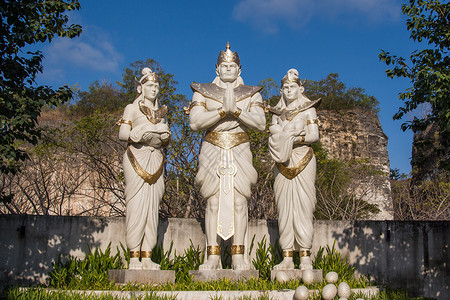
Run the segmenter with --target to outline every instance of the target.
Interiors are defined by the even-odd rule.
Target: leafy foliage
[[[347,88],[345,84],[340,81],[338,73],[330,73],[326,78],[318,81],[306,80],[304,84],[305,88],[305,93],[311,100],[321,98],[322,102],[318,109],[323,110],[338,110],[359,108],[376,113],[380,110],[378,109],[379,102],[374,96],[370,96],[366,94],[364,89],[360,87]]]
[[[72,256],[65,258],[58,257],[58,260],[53,265],[53,269],[49,274],[49,283],[51,287],[67,289],[104,289],[114,284],[109,282],[107,271],[110,269],[119,269],[124,267],[119,249],[115,255],[111,255],[110,243],[103,253],[101,249],[97,248],[92,252],[90,248],[85,258],[81,260]]]
[[[393,201],[394,215],[397,220],[450,220],[450,183],[446,180],[437,178],[433,180],[424,180],[419,184],[411,184],[411,179],[403,180],[391,180],[392,195]]]
[[[320,247],[316,255],[315,259],[313,263],[313,269],[321,269],[324,276],[328,273],[332,271],[338,273],[339,277],[339,283],[343,281],[347,282],[351,286],[367,287],[366,286],[368,282],[363,276],[360,280],[355,279],[354,275],[355,271],[355,267],[351,266],[347,261],[346,257],[342,256],[342,254],[337,251],[335,247],[335,241],[330,249],[328,245],[325,247]]]
[[[1,158],[0,173],[17,173],[20,165],[15,162],[28,158],[27,153],[20,148],[20,144],[25,142],[36,145],[41,132],[37,126],[37,119],[44,106],[53,106],[68,100],[72,94],[70,89],[65,86],[55,90],[46,86],[34,86],[36,75],[42,71],[43,54],[39,51],[23,53],[23,48],[36,43],[50,42],[56,36],[73,38],[81,33],[81,27],[77,25],[68,25],[68,16],[64,14],[66,11],[77,10],[81,7],[78,0],[67,0],[49,1],[37,0],[15,1],[5,0],[0,3],[0,15],[3,23],[0,29],[0,129],[0,154]]]
[[[429,104],[432,110],[427,116],[416,117],[411,121],[404,122],[401,127],[404,131],[411,129],[414,133],[422,131],[430,124],[435,123],[439,125],[442,136],[441,141],[445,149],[449,147],[450,139],[450,58],[449,54],[450,40],[450,5],[449,1],[431,0],[412,0],[402,6],[402,13],[408,17],[406,25],[410,33],[410,37],[413,41],[424,44],[421,50],[416,50],[411,53],[409,60],[383,51],[379,54],[379,58],[388,65],[393,65],[392,69],[385,70],[389,78],[402,77],[409,79],[412,86],[398,96],[405,103],[393,117],[396,121],[402,119],[407,113],[414,112],[420,105]],[[444,158],[441,167],[450,168],[449,158]]]

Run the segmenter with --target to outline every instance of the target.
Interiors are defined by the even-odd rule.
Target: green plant
[[[355,278],[355,267],[351,266],[348,262],[346,258],[342,256],[342,254],[337,251],[335,247],[335,241],[330,249],[328,245],[325,247],[320,247],[313,263],[313,268],[322,270],[324,276],[329,272],[333,271],[339,274],[339,283],[343,281],[347,282],[351,287],[357,288],[363,288],[367,286],[368,282],[367,278],[363,276],[359,279]]]
[[[107,271],[110,269],[119,269],[124,267],[120,252],[118,248],[115,256],[111,255],[111,244],[109,244],[103,253],[102,249],[97,248],[92,252],[90,247],[84,259],[79,259],[73,256],[63,257],[59,256],[57,260],[53,265],[53,269],[49,274],[49,286],[52,287],[66,289],[72,288],[81,289],[87,288],[96,289],[103,289],[113,284],[109,282]]]

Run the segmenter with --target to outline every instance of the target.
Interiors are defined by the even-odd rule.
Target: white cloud
[[[277,32],[279,24],[284,23],[293,28],[299,28],[305,25],[314,17],[320,17],[324,16],[333,19],[340,19],[344,16],[347,21],[353,19],[364,20],[364,22],[382,22],[391,19],[398,19],[401,13],[399,1],[391,0],[291,0],[241,0],[234,8],[233,13],[233,17],[237,20],[250,24],[255,27],[267,32],[272,33]]]
[[[55,38],[43,52],[45,58],[44,63],[44,71],[40,78],[44,80],[64,80],[68,72],[89,72],[116,73],[120,72],[120,64],[123,57],[116,49],[111,41],[107,37],[108,35],[99,28],[83,26],[83,33],[78,37],[72,39],[66,38]]]
[[[121,57],[121,55],[115,51],[113,45],[106,41],[97,41],[94,43],[90,43],[81,39],[73,39],[61,38],[53,41],[47,51],[46,58],[52,65],[61,63],[71,65],[75,65],[81,68],[98,71],[107,71],[112,72],[117,71]]]

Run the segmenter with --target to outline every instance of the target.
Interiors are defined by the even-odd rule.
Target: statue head
[[[138,94],[142,94],[144,98],[151,100],[157,99],[156,98],[159,92],[159,80],[158,75],[149,68],[143,68],[142,72],[142,76],[143,75],[140,80],[136,80],[137,82],[137,87],[136,87]]]
[[[304,87],[303,87],[300,79],[299,78],[299,72],[295,69],[290,69],[287,73],[283,78],[281,82],[281,91],[282,96],[285,100],[285,101],[289,103],[296,100],[302,95],[304,91]]]
[[[218,57],[216,67],[216,73],[222,81],[227,82],[233,82],[240,76],[241,70],[240,60],[237,52],[232,52],[230,49],[230,45],[227,41],[226,49],[225,51],[221,50]]]

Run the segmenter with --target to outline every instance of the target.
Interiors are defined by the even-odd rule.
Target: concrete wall
[[[407,288],[412,294],[449,300],[450,267],[449,243],[450,239],[449,222],[438,221],[422,222],[378,221],[315,221],[315,238],[312,250],[314,254],[320,246],[335,245],[340,252],[347,256],[360,274],[369,274],[381,283],[385,283],[392,287]],[[52,264],[60,254],[65,255],[70,254],[82,258],[89,247],[99,247],[103,249],[110,243],[114,249],[125,241],[125,218],[66,217],[52,216],[8,216],[2,215],[0,219],[0,285],[29,284],[45,282],[46,273],[52,269]],[[191,244],[204,246],[204,227],[201,220],[191,219],[169,219],[160,221],[159,235],[166,251],[172,240],[177,253],[181,253]],[[276,221],[256,220],[250,222],[249,237],[255,236],[255,244],[252,255],[258,243],[265,236],[270,243],[275,243],[278,238],[278,230]]]

